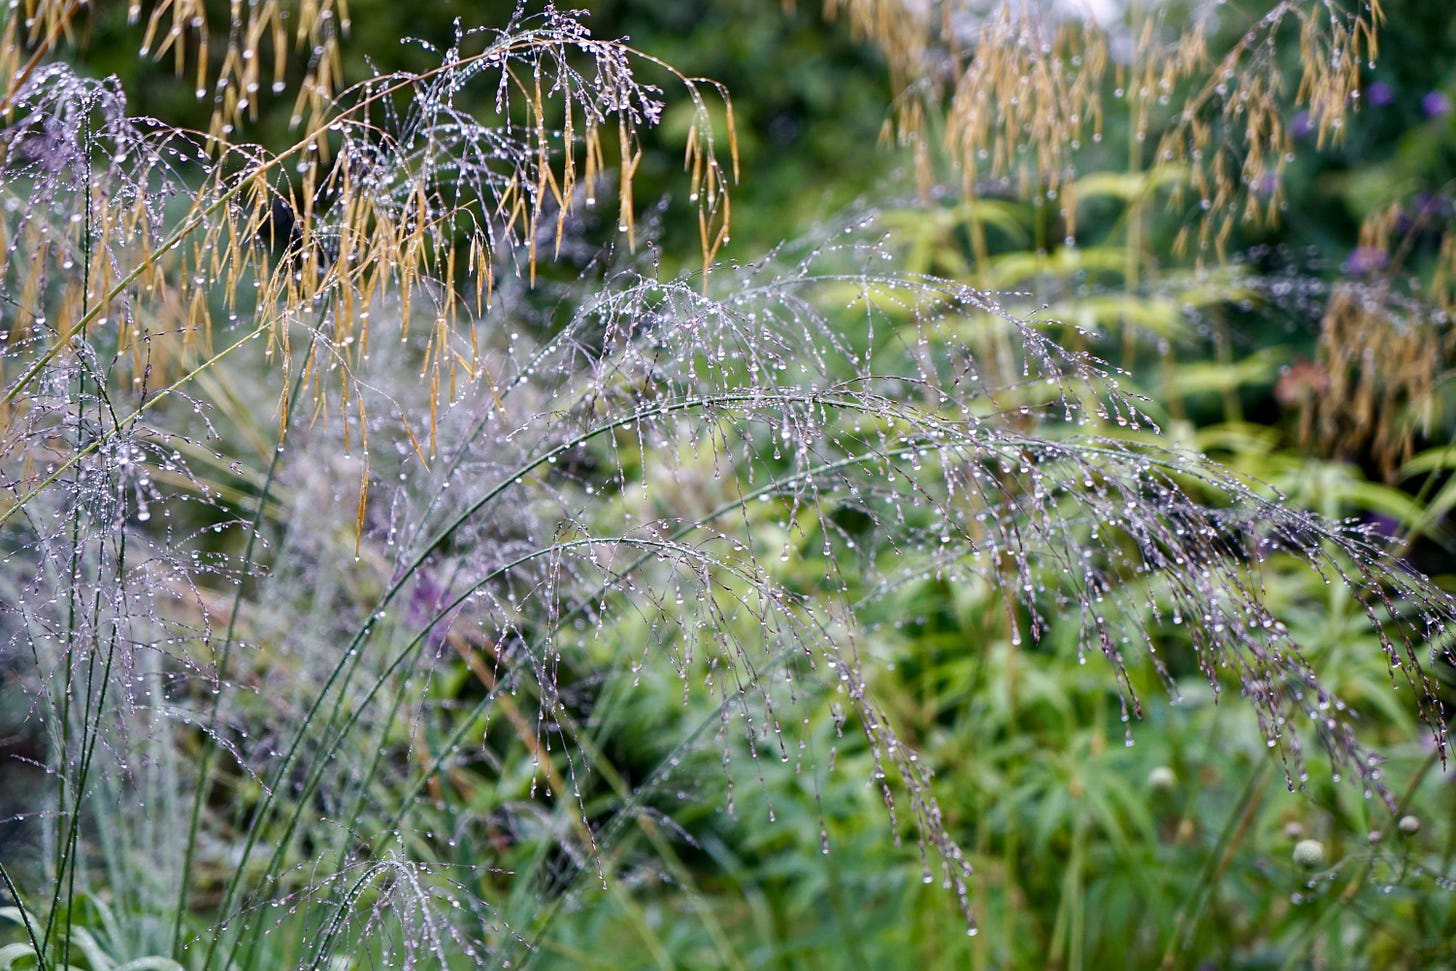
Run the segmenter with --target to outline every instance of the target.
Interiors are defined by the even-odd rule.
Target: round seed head
[[[1292,856],[1294,863],[1303,869],[1312,870],[1321,866],[1325,860],[1325,847],[1321,841],[1313,839],[1305,839],[1300,841],[1295,845]]]
[[[1149,788],[1157,792],[1168,792],[1175,788],[1177,781],[1177,777],[1173,770],[1166,766],[1158,766],[1150,771],[1147,778],[1147,784]]]

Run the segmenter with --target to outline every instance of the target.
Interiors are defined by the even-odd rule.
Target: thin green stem
[[[1198,923],[1208,901],[1213,894],[1219,880],[1231,861],[1238,845],[1252,824],[1262,800],[1262,790],[1272,765],[1267,759],[1259,762],[1238,800],[1219,838],[1214,845],[1220,848],[1219,854],[1210,856],[1196,884],[1192,898],[1181,906],[1174,918],[1174,929],[1160,965],[1164,970],[1176,967],[1176,957],[1193,943]]]
[[[43,929],[37,927],[24,904],[19,890],[4,863],[0,860],[0,881],[14,902],[37,962],[37,971],[49,971],[50,967],[46,954],[46,949],[42,935]]]
[[[209,743],[210,735],[203,733],[204,748],[198,770],[198,780],[193,800],[173,921],[172,950],[175,959],[181,960],[183,923],[203,815],[212,786],[212,772],[220,750],[219,746]],[[257,541],[261,531],[270,493],[282,461],[284,441],[288,433],[289,421],[285,418],[280,429],[278,447],[274,449],[250,525],[243,555],[245,563],[253,563]],[[226,677],[233,647],[236,642],[236,630],[244,593],[243,584],[238,582],[216,667],[216,678],[220,684]],[[220,691],[214,695],[207,723],[216,725],[223,697]],[[302,386],[306,371],[300,368],[288,393],[290,399],[295,399]]]

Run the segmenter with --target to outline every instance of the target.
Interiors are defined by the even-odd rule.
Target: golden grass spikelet
[[[1400,465],[1411,457],[1416,434],[1428,434],[1439,380],[1456,345],[1449,328],[1438,327],[1395,311],[1383,297],[1387,295],[1384,287],[1373,288],[1360,284],[1343,284],[1335,289],[1321,324],[1317,362],[1323,373],[1327,393],[1309,398],[1300,429],[1306,438],[1316,441],[1323,452],[1343,458],[1368,453],[1387,481],[1394,481]]]
[[[1238,15],[1231,5],[1209,6],[1175,22],[1160,5],[1134,5],[1125,22],[1100,24],[1068,4],[953,0],[928,5],[901,0],[825,0],[826,15],[845,15],[856,34],[884,50],[894,91],[896,133],[900,142],[917,146],[916,170],[925,178],[934,168],[919,159],[936,119],[945,118],[942,150],[960,171],[967,196],[986,178],[1011,178],[1022,192],[1054,195],[1074,177],[1077,154],[1088,134],[1100,140],[1103,97],[1127,99],[1132,120],[1129,153],[1133,168],[1187,162],[1191,187],[1197,194],[1197,220],[1181,240],[1222,256],[1235,222],[1246,219],[1277,219],[1282,199],[1279,183],[1294,144],[1284,118],[1292,106],[1306,108],[1321,145],[1338,137],[1359,88],[1362,67],[1377,54],[1377,31],[1384,15],[1379,3],[1360,5],[1331,0],[1284,0],[1258,16],[1222,56],[1211,53],[1209,43],[1221,17]],[[1292,93],[1286,89],[1277,57],[1278,37],[1291,26],[1297,30],[1302,73]],[[1075,226],[1075,199],[1061,197],[1062,218]],[[1156,147],[1150,158],[1143,148],[1150,139]]]
[[[191,78],[200,99],[212,95],[215,105],[208,132],[223,147],[242,118],[257,119],[259,95],[266,87],[273,95],[283,91],[290,57],[301,55],[307,65],[293,112],[294,124],[314,124],[324,116],[342,75],[338,43],[350,24],[345,0],[303,0],[297,3],[283,3],[278,0],[231,0],[226,37],[219,63],[212,52],[215,31],[202,0],[157,0],[145,15],[146,25],[140,53],[161,58],[171,53],[175,74]],[[133,0],[128,14],[133,23],[143,18],[143,5]]]
[[[306,64],[294,113],[294,124],[312,124],[323,117],[342,77],[338,43],[350,24],[346,0],[303,0],[293,3],[276,0],[230,0],[226,34],[221,33],[202,0],[131,0],[127,9],[128,21],[140,26],[140,55],[169,61],[175,74],[193,84],[198,98],[212,97],[215,105],[209,132],[225,148],[232,130],[244,117],[257,118],[258,96],[266,89],[275,95],[283,90],[290,60],[301,56]],[[0,112],[8,111],[15,95],[33,70],[63,45],[74,47],[85,33],[77,23],[92,7],[81,0],[28,0],[19,16],[13,8],[0,31],[0,76],[5,77],[5,93],[0,96]],[[225,36],[220,54],[213,50],[216,41]]]
[[[1071,173],[1071,153],[1079,146],[1087,124],[1100,122],[1099,86],[1108,60],[1104,36],[1079,24],[1048,24],[1023,8],[1013,11],[1008,5],[997,12],[978,32],[975,57],[968,62],[956,79],[947,114],[946,141],[962,171],[967,194],[973,194],[980,175],[1013,175],[1023,193],[1041,190],[1055,193]]]
[[[1438,402],[1441,380],[1456,349],[1456,333],[1450,326],[1448,305],[1443,305],[1439,270],[1434,302],[1401,297],[1398,288],[1416,232],[1408,229],[1402,234],[1403,206],[1391,203],[1368,218],[1362,226],[1359,246],[1345,270],[1354,278],[1335,287],[1321,321],[1316,361],[1320,393],[1306,396],[1300,403],[1302,441],[1315,443],[1324,453],[1341,457],[1368,454],[1387,481],[1395,481],[1400,465],[1412,456],[1417,435],[1428,435]],[[1442,236],[1441,253],[1449,258],[1452,246],[1450,233]]]

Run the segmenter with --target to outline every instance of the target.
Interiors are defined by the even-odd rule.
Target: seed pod
[[[1309,870],[1318,869],[1325,861],[1325,847],[1321,841],[1313,839],[1305,839],[1300,841],[1295,845],[1292,856],[1294,863],[1301,868]]]

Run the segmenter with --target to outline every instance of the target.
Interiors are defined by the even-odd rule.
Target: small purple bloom
[[[1398,235],[1403,236],[1409,233],[1415,225],[1415,220],[1410,209],[1403,206],[1396,211],[1395,232]]]
[[[1387,265],[1387,255],[1384,249],[1373,247],[1361,246],[1353,250],[1343,265],[1343,271],[1348,274],[1359,276],[1382,270]]]
[[[1373,82],[1366,90],[1366,99],[1372,106],[1381,107],[1389,105],[1395,100],[1394,90],[1385,82]]]
[[[1300,139],[1307,137],[1314,131],[1314,127],[1309,112],[1302,111],[1293,116],[1289,125],[1290,134],[1295,138]]]
[[[1401,535],[1402,531],[1399,521],[1391,516],[1379,513],[1368,513],[1361,517],[1364,525],[1378,538],[1388,540]]]
[[[1450,217],[1452,210],[1451,200],[1444,196],[1422,191],[1415,195],[1410,205],[1401,207],[1398,213],[1395,227],[1397,234],[1404,235],[1419,227],[1424,231],[1438,230],[1440,224]]]
[[[1429,216],[1443,218],[1450,214],[1450,204],[1448,199],[1440,195],[1423,191],[1416,194],[1415,199],[1419,213],[1423,216]]]
[[[1421,110],[1429,119],[1443,116],[1451,112],[1451,104],[1449,99],[1443,92],[1433,91],[1426,94],[1421,101]]]
[[[445,642],[455,617],[460,612],[458,607],[446,609],[455,599],[450,590],[436,582],[428,571],[421,569],[418,574],[415,587],[411,594],[406,611],[407,622],[413,625],[426,625],[426,642],[437,649]]]

